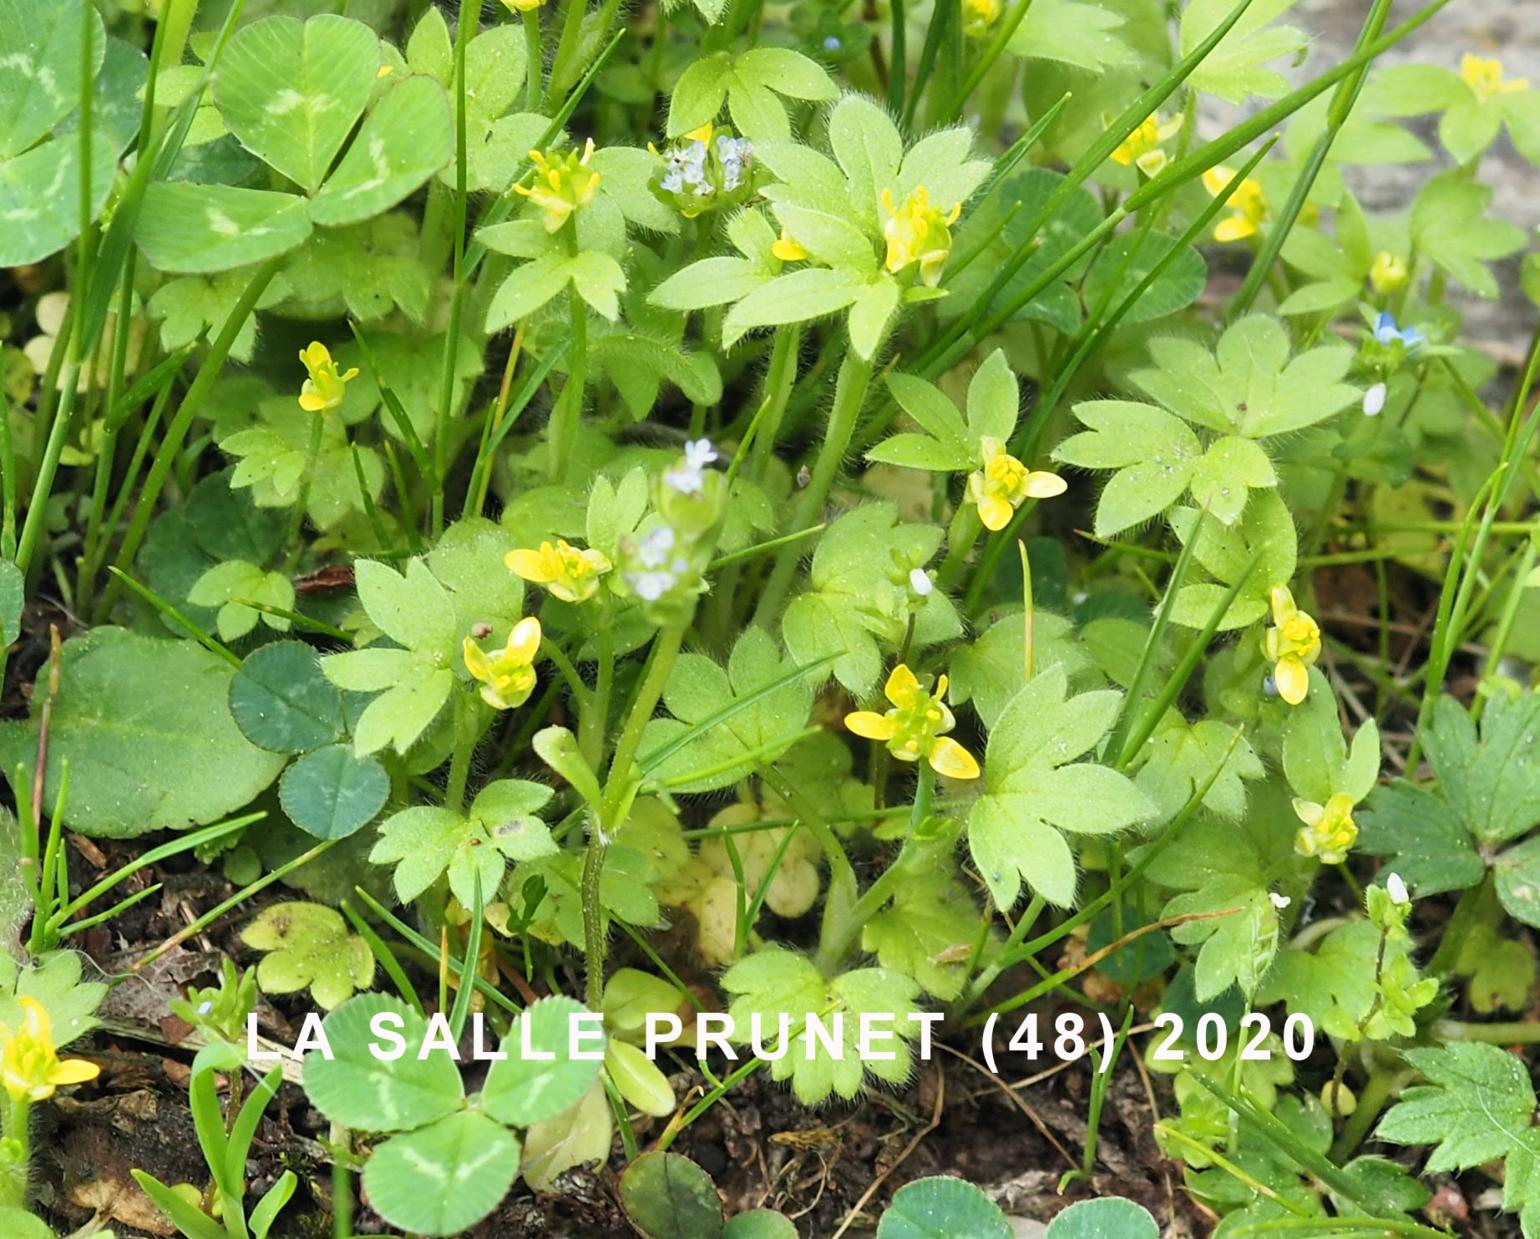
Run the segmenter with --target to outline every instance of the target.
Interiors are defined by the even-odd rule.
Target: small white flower
[[[645,536],[637,549],[637,557],[643,566],[649,568],[660,568],[666,563],[675,545],[675,533],[671,526],[661,525]]]
[[[213,1004],[211,1000],[204,999],[198,1006],[197,1011],[199,1015],[207,1016],[213,1011]]]
[[[1362,408],[1365,416],[1372,417],[1378,416],[1383,410],[1386,404],[1388,391],[1387,386],[1384,382],[1377,382],[1368,389],[1364,395]]]
[[[1407,886],[1399,874],[1393,872],[1387,877],[1385,885],[1387,892],[1394,903],[1398,905],[1405,905],[1410,903],[1410,896]]]
[[[1269,900],[1274,908],[1280,911],[1287,908],[1292,902],[1291,898],[1280,894],[1276,892],[1269,892]]]
[[[719,459],[718,454],[709,440],[703,438],[686,442],[684,450],[687,468],[698,471]]]
[[[653,571],[635,574],[630,578],[632,586],[638,597],[647,602],[655,602],[670,590],[676,582],[675,576],[671,573],[663,571]]]
[[[910,570],[909,585],[914,594],[922,598],[929,596],[934,588],[932,579],[924,569],[917,567]]]
[[[686,495],[698,495],[702,492],[704,481],[701,470],[688,468],[668,470],[664,473],[663,480],[668,487],[678,493]]]

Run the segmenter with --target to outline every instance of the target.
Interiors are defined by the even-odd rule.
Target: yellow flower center
[[[360,373],[356,366],[340,374],[326,346],[319,342],[312,342],[307,348],[300,351],[299,357],[309,376],[303,383],[299,400],[301,406],[306,412],[318,413],[336,409],[342,404],[346,394],[346,385]]]
[[[536,686],[537,678],[533,665],[541,640],[541,627],[538,618],[529,616],[514,624],[504,648],[489,653],[482,650],[471,637],[466,637],[463,644],[463,656],[466,668],[481,685],[480,695],[493,709],[502,710],[518,707],[527,700]]]
[[[911,669],[901,663],[892,670],[883,691],[891,706],[886,712],[856,711],[846,715],[844,724],[851,731],[866,738],[882,741],[893,756],[907,762],[927,761],[934,770],[950,778],[971,779],[979,775],[978,762],[963,746],[945,735],[955,726],[955,718],[944,701],[948,680],[945,674],[939,678],[933,691],[923,690]]]
[[[1228,215],[1217,224],[1214,231],[1215,239],[1222,242],[1238,240],[1255,235],[1268,213],[1268,206],[1261,184],[1253,178],[1247,177],[1239,183],[1227,201]],[[1224,165],[1216,165],[1203,174],[1204,186],[1212,196],[1218,196],[1235,176],[1234,170]]]
[[[1358,838],[1358,828],[1352,815],[1353,801],[1347,794],[1338,793],[1329,798],[1325,806],[1302,800],[1294,800],[1294,811],[1302,823],[1295,840],[1295,849],[1301,856],[1318,858],[1325,863],[1341,863]]]
[[[1525,90],[1529,85],[1528,79],[1505,80],[1501,62],[1495,58],[1483,58],[1467,53],[1461,60],[1460,77],[1472,90],[1479,102],[1485,103],[1500,95]]]
[[[611,562],[603,553],[593,549],[579,549],[559,539],[554,546],[549,541],[543,542],[538,550],[520,549],[509,552],[505,560],[509,569],[524,580],[544,586],[553,596],[570,603],[579,603],[591,599],[598,590],[598,578],[611,570]]]
[[[883,208],[888,217],[883,228],[886,244],[885,267],[891,273],[897,274],[917,262],[921,281],[932,288],[937,285],[952,243],[950,227],[960,216],[960,203],[945,212],[931,205],[927,189],[921,185],[899,206],[895,206],[892,190],[884,189],[881,196]]]
[[[1000,0],[963,0],[964,31],[967,36],[976,39],[986,38],[999,18],[1004,7]]]
[[[1137,165],[1146,175],[1154,176],[1164,168],[1169,160],[1160,145],[1181,130],[1183,118],[1179,115],[1168,121],[1162,121],[1157,114],[1152,114],[1124,139],[1113,152],[1111,158],[1122,166]]]
[[[100,1074],[97,1065],[78,1059],[59,1060],[51,1032],[51,1023],[46,1011],[34,998],[23,996],[18,1000],[24,1014],[20,1031],[13,1032],[8,1026],[0,1025],[0,1080],[13,1101],[39,1101],[50,1097],[57,1087],[85,1082]]]
[[[529,199],[541,212],[545,229],[550,233],[558,231],[577,209],[592,202],[601,182],[600,174],[589,166],[595,149],[592,139],[588,139],[581,155],[572,151],[555,155],[531,150],[529,154],[537,170],[532,186],[515,186],[516,192]]]

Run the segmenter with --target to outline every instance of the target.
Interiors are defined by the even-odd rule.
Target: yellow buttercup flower
[[[1317,858],[1328,864],[1341,863],[1357,839],[1358,829],[1352,815],[1353,801],[1349,795],[1339,793],[1330,797],[1325,805],[1296,798],[1293,802],[1294,811],[1303,825],[1296,835],[1295,850],[1300,856]]]
[[[845,715],[844,724],[850,731],[865,738],[884,742],[890,753],[900,761],[913,762],[923,759],[938,773],[953,779],[974,779],[981,773],[978,762],[963,746],[945,735],[955,726],[955,719],[944,700],[949,679],[944,675],[939,678],[933,692],[923,691],[914,673],[901,662],[891,671],[884,688],[884,695],[893,707],[882,714],[872,711],[856,711]]]
[[[298,403],[306,412],[319,413],[335,409],[341,405],[346,393],[346,384],[361,373],[357,367],[350,368],[346,373],[340,373],[326,346],[319,342],[312,342],[307,348],[300,351],[299,358],[310,376],[304,381]]]
[[[986,435],[980,441],[983,468],[969,475],[966,494],[968,500],[976,505],[981,523],[990,531],[998,531],[1008,524],[1015,510],[1028,498],[1041,499],[1054,497],[1065,492],[1067,485],[1060,476],[1051,472],[1030,470],[1019,460],[1007,452],[1001,440]]]
[[[464,639],[463,654],[466,668],[481,685],[480,692],[483,699],[496,710],[515,708],[527,701],[536,686],[537,676],[532,666],[542,638],[539,619],[530,615],[514,625],[503,649],[487,653],[470,637]]]
[[[791,236],[788,230],[783,227],[779,237],[772,245],[771,250],[772,255],[783,262],[795,262],[802,261],[808,258],[809,252]]]
[[[51,1096],[57,1087],[78,1084],[94,1079],[100,1072],[96,1064],[80,1059],[59,1059],[52,1036],[50,1019],[45,1009],[34,998],[23,996],[18,1000],[23,1012],[21,1028],[15,1033],[7,1025],[0,1025],[0,1071],[6,1091],[13,1100],[32,1102],[44,1100]]]
[[[1158,114],[1151,114],[1112,152],[1111,159],[1124,166],[1135,165],[1148,176],[1156,176],[1170,160],[1161,145],[1178,133],[1183,126],[1183,117],[1179,114],[1166,121],[1161,121]]]
[[[1290,590],[1281,583],[1271,589],[1272,626],[1266,631],[1263,641],[1264,655],[1274,665],[1273,676],[1280,697],[1290,705],[1297,705],[1304,701],[1308,691],[1309,669],[1318,659],[1322,649],[1319,625],[1309,614],[1298,609]]]
[[[1460,72],[1461,79],[1469,86],[1479,102],[1485,103],[1500,95],[1529,89],[1528,78],[1505,80],[1501,62],[1495,58],[1484,58],[1466,53],[1462,58]]]
[[[897,274],[912,264],[918,263],[921,282],[932,288],[939,284],[942,268],[950,252],[952,241],[949,227],[960,217],[961,205],[957,204],[945,212],[931,205],[927,189],[921,185],[899,206],[895,206],[891,190],[883,189],[881,196],[882,205],[888,217],[882,229],[886,243],[885,267],[891,273]]]
[[[537,168],[533,186],[515,185],[515,191],[527,198],[542,211],[545,230],[549,233],[557,232],[577,209],[593,201],[600,183],[600,175],[589,166],[595,150],[593,140],[588,139],[580,156],[575,152],[552,156],[533,150],[528,153]]]
[[[1408,263],[1401,256],[1387,251],[1380,251],[1374,258],[1369,274],[1369,281],[1376,295],[1386,296],[1399,291],[1406,286],[1409,275]]]
[[[1003,11],[1002,0],[963,0],[964,32],[967,36],[976,39],[982,39],[987,37]]]
[[[526,581],[543,586],[556,598],[569,603],[580,603],[593,597],[598,588],[598,578],[612,569],[612,563],[602,552],[594,549],[578,549],[559,539],[554,545],[548,541],[542,542],[538,550],[516,549],[506,555],[505,562],[510,571]]]
[[[512,12],[525,13],[536,11],[542,7],[546,0],[502,0],[503,5]]]
[[[1231,242],[1255,235],[1267,214],[1267,203],[1260,183],[1253,178],[1247,177],[1241,181],[1226,203],[1229,214],[1217,224],[1214,231],[1214,239],[1221,242]],[[1203,174],[1204,185],[1211,195],[1217,196],[1235,175],[1234,170],[1224,165],[1216,165]]]

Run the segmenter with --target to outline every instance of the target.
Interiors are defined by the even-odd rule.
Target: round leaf
[[[633,1161],[621,1179],[620,1196],[627,1216],[646,1239],[715,1239],[723,1233],[722,1207],[712,1180],[698,1165],[686,1158],[673,1153],[648,1153]]]
[[[798,1233],[794,1224],[781,1213],[767,1209],[755,1209],[735,1216],[728,1222],[722,1233],[724,1239],[797,1239]]]
[[[65,810],[70,827],[98,837],[133,837],[150,831],[210,823],[245,806],[277,776],[284,759],[251,745],[238,729],[226,705],[232,671],[225,661],[191,641],[156,640],[120,628],[104,627],[67,641],[63,648],[60,694],[51,717],[45,802],[52,805],[65,761],[69,763],[70,781]],[[0,768],[11,772],[19,762],[31,767],[37,755],[38,720],[0,724]]]
[[[459,1109],[464,1099],[463,1085],[454,1058],[438,1051],[417,1057],[428,1032],[426,1021],[398,999],[381,993],[360,995],[340,1006],[322,1021],[331,1057],[314,1052],[305,1056],[303,1082],[309,1100],[331,1120],[363,1131],[397,1131],[422,1127]],[[387,1062],[370,1051],[375,1048],[388,1053],[396,1045],[370,1028],[372,1019],[385,1012],[397,1018],[387,1024],[405,1040],[406,1048],[400,1057]]]
[[[354,833],[376,817],[390,794],[390,779],[379,762],[373,755],[358,757],[349,743],[340,743],[320,748],[300,758],[286,771],[280,783],[280,797],[283,808],[295,825],[318,839],[342,839]]]
[[[877,1233],[878,1239],[950,1239],[964,1235],[972,1239],[1010,1239],[1012,1231],[1000,1209],[979,1189],[961,1179],[944,1176],[935,1176],[917,1180],[898,1190],[879,1222]]]
[[[1137,1203],[1121,1198],[1109,1197],[1074,1204],[1057,1216],[1048,1229],[1046,1239],[1159,1239],[1159,1228],[1150,1213]]]
[[[230,710],[246,739],[262,748],[281,753],[305,752],[337,740],[344,730],[339,692],[323,675],[316,652],[301,641],[275,641],[252,653],[231,682],[229,696]]]
[[[481,1097],[484,1110],[505,1124],[522,1127],[553,1117],[577,1103],[591,1086],[600,1065],[598,1061],[573,1059],[571,1055],[572,1016],[586,1010],[577,1000],[555,995],[537,1001],[516,1018],[502,1047],[508,1058],[494,1062],[488,1074]],[[602,1052],[602,1045],[595,1039],[580,1046],[584,1053]],[[535,1058],[533,1054],[551,1054],[551,1058]]]
[[[457,1236],[489,1214],[509,1191],[519,1166],[520,1147],[512,1134],[484,1115],[470,1111],[452,1114],[426,1127],[391,1138],[373,1151],[362,1178],[371,1206],[392,1225],[413,1233],[434,1236]]]

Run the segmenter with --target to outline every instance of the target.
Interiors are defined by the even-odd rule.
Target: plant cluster
[[[84,1048],[106,985],[81,979],[90,930],[152,924],[169,876],[196,865],[229,886],[161,940],[128,940],[130,976],[211,927],[241,960],[171,1003],[196,1050],[188,1096],[208,1179],[137,1184],[188,1239],[266,1239],[309,1208],[346,1239],[361,1206],[410,1235],[471,1234],[516,1192],[562,1193],[575,1167],[616,1165],[616,1202],[641,1235],[766,1239],[800,1232],[772,1208],[727,1215],[710,1178],[672,1147],[758,1071],[810,1108],[908,1086],[926,1014],[952,1042],[1061,1008],[1109,1019],[1111,1070],[1154,1069],[1164,1099],[1154,1136],[1217,1235],[1448,1234],[1427,1176],[1467,1173],[1478,1202],[1540,1237],[1540,1140],[1531,1070],[1540,920],[1540,524],[1540,335],[1505,373],[1465,333],[1464,298],[1495,298],[1517,255],[1523,291],[1540,299],[1540,262],[1525,230],[1493,216],[1481,161],[1499,135],[1540,162],[1540,92],[1472,49],[1455,67],[1378,62],[1442,8],[1368,3],[1354,50],[1322,71],[1284,76],[1308,45],[1285,0],[891,0],[887,3],[567,0],[0,0],[0,357],[0,775],[0,923],[0,1232],[53,1236],[32,1183],[29,1109],[99,1074]],[[286,1167],[252,1191],[266,1115],[288,1106],[285,1067],[251,1059],[260,996],[325,1034],[288,1075],[323,1121],[330,1194]],[[1011,1233],[982,1190],[935,1176],[856,1203],[885,1239]],[[1109,1195],[1065,1209],[1050,1238],[1154,1239],[1146,1209]],[[1430,171],[1398,211],[1369,212],[1353,189],[1366,166],[1427,163]],[[1107,1076],[1095,1075],[1083,1150],[1060,1184],[1094,1181]],[[687,1053],[685,1029],[724,1011],[739,1055]],[[485,1026],[511,1054],[482,1073],[452,1053]],[[862,1056],[867,1017],[894,1020],[891,1054]],[[808,1053],[747,1054],[756,1021]],[[385,1064],[367,1046],[383,1018],[409,1052]],[[588,1013],[597,1054],[577,1054],[566,1028]],[[657,1016],[679,1038],[660,1060],[645,1051]],[[1249,107],[1229,129],[1207,121],[1213,99]],[[840,1046],[808,1027],[838,1013]]]

